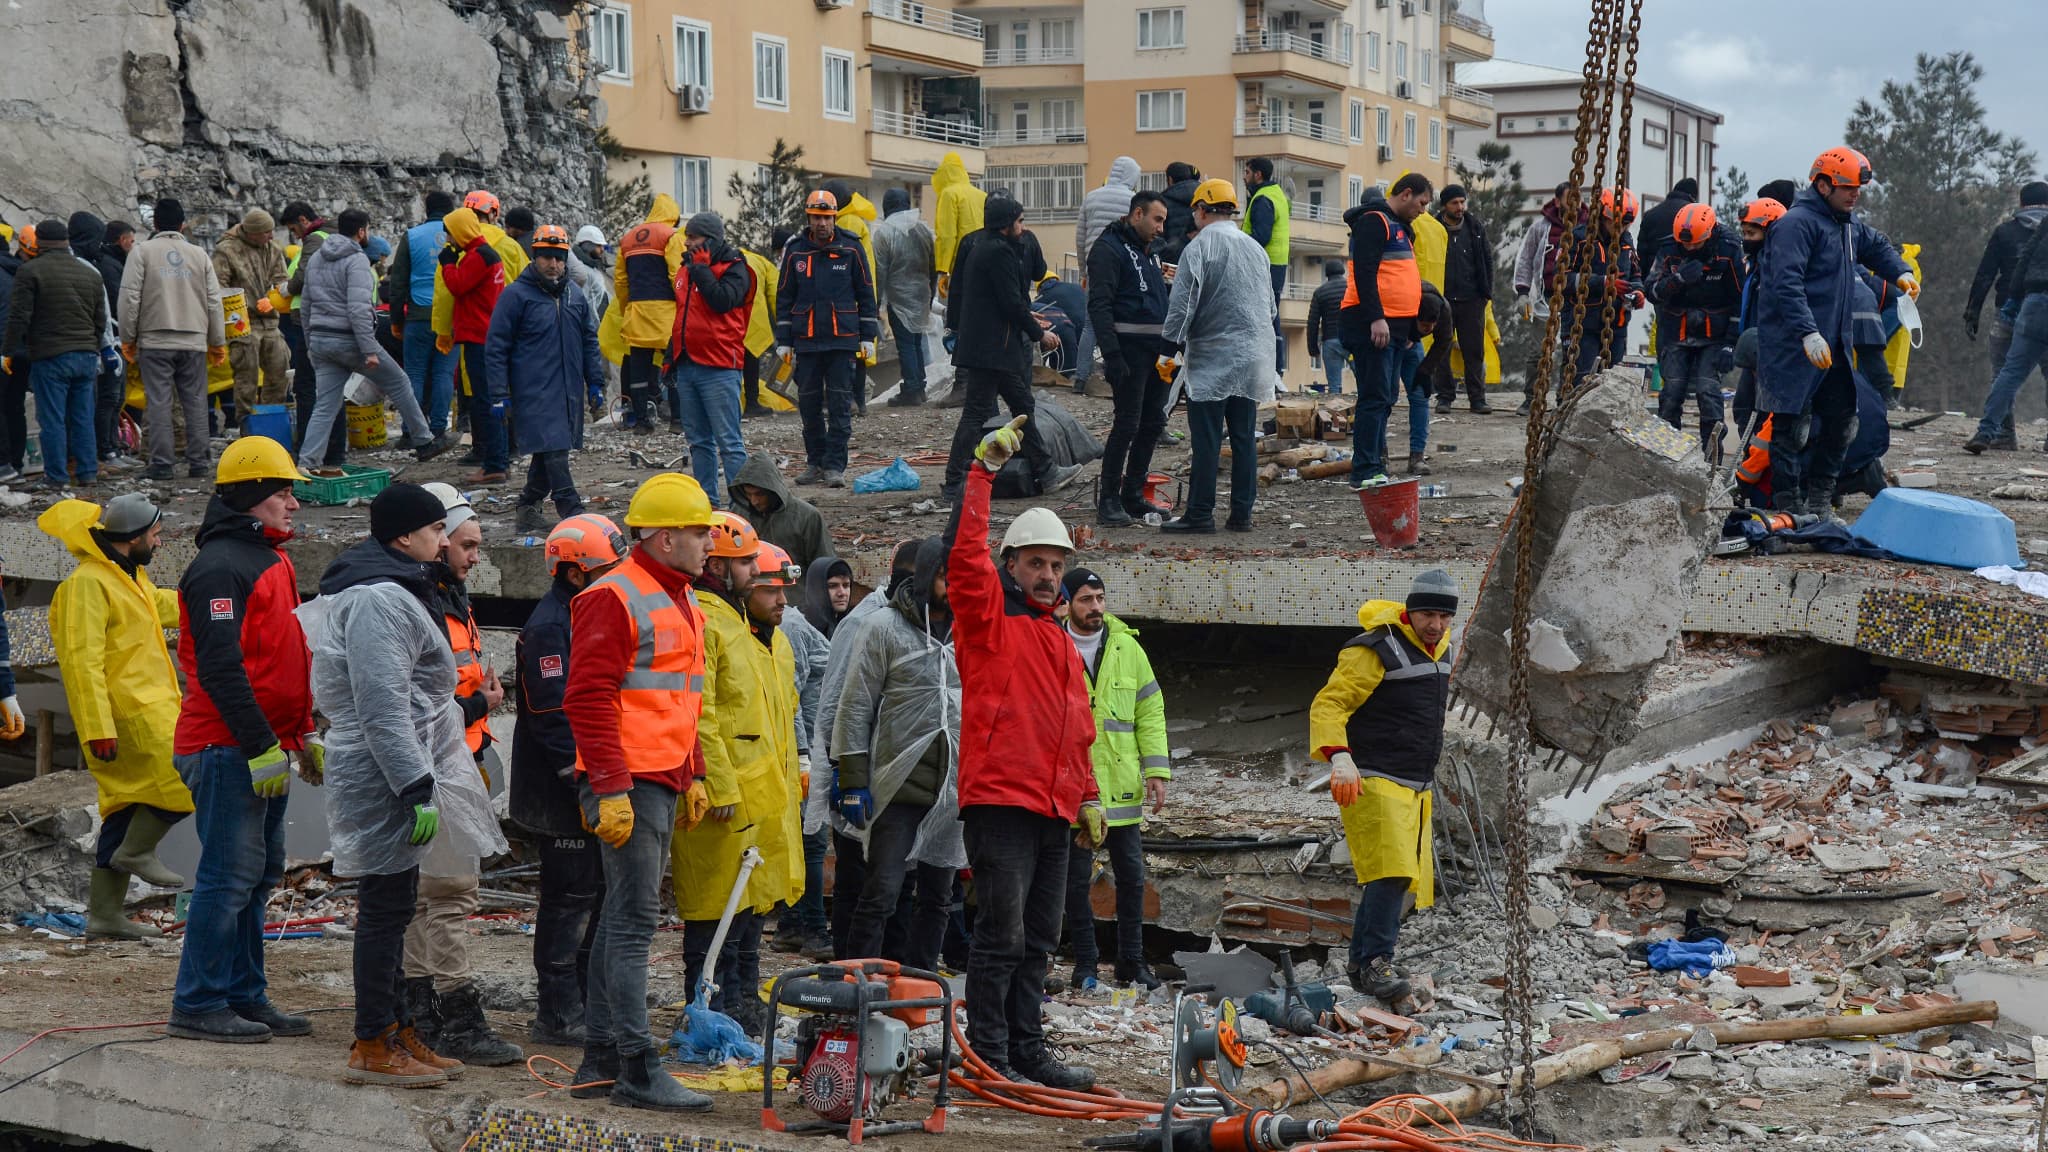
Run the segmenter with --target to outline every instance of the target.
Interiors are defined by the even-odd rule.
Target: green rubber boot
[[[160,930],[151,925],[130,921],[125,917],[124,902],[129,880],[128,874],[110,869],[95,868],[91,874],[86,932],[88,939],[119,939],[130,940],[161,936]]]
[[[167,868],[155,855],[156,847],[173,826],[146,805],[137,805],[122,843],[111,857],[110,865],[113,869],[136,876],[157,887],[176,889],[184,887],[185,879]]]

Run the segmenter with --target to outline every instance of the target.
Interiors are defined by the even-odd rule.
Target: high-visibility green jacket
[[[1091,700],[1098,730],[1091,754],[1108,826],[1139,824],[1144,812],[1144,779],[1170,779],[1171,775],[1163,695],[1148,658],[1137,640],[1138,633],[1113,615],[1105,615],[1105,634],[1096,667],[1088,669]]]

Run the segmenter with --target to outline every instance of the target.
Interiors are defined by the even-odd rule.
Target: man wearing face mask
[[[580,514],[584,506],[569,469],[569,451],[582,447],[585,407],[603,401],[606,380],[605,363],[598,347],[597,326],[580,286],[568,275],[568,234],[562,226],[547,223],[535,231],[532,263],[502,293],[491,316],[482,352],[489,397],[507,402],[514,433],[520,448],[531,453],[526,482],[519,496],[516,526],[520,532],[545,532],[556,520]],[[549,516],[542,503],[552,497],[555,516]]]

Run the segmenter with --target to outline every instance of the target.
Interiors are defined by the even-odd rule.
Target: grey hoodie
[[[1076,228],[1076,252],[1083,266],[1097,239],[1108,226],[1130,214],[1130,202],[1142,171],[1137,161],[1129,156],[1117,156],[1111,165],[1108,179],[1105,184],[1089,191],[1084,198]]]
[[[324,336],[330,339],[353,338],[360,353],[366,357],[383,353],[375,335],[374,278],[368,258],[353,238],[332,233],[304,263],[304,289],[298,305],[309,336]]]

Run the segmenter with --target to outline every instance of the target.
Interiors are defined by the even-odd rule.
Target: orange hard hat
[[[1682,208],[1674,219],[1673,236],[1676,241],[1687,247],[1697,246],[1712,236],[1717,226],[1716,213],[1710,205],[1695,203]]]
[[[1753,224],[1767,228],[1785,214],[1787,208],[1776,199],[1765,197],[1750,202],[1743,207],[1739,222],[1746,225]]]
[[[753,586],[780,587],[796,587],[801,577],[801,567],[795,563],[786,550],[772,543],[760,542],[758,554],[758,572]]]
[[[760,542],[754,529],[747,520],[729,511],[721,511],[716,514],[717,522],[712,525],[711,532],[712,543],[710,555],[716,557],[744,559],[756,556],[760,549]]]
[[[569,234],[563,226],[552,224],[543,224],[535,230],[531,246],[537,250],[542,248],[555,249],[565,253],[569,250]]]
[[[500,202],[494,194],[484,189],[475,189],[466,194],[462,205],[482,215],[499,212]]]
[[[561,520],[548,535],[545,545],[545,556],[550,572],[557,571],[562,564],[573,564],[587,572],[619,562],[626,553],[626,545],[622,533],[611,520],[601,515],[584,513]]]
[[[1872,181],[1871,165],[1867,157],[1857,150],[1842,146],[1827,150],[1816,158],[1810,170],[1809,179],[1814,180],[1826,176],[1835,187],[1859,187]]]
[[[24,255],[33,256],[37,254],[37,244],[36,227],[32,225],[24,225],[17,234],[21,251]]]
[[[1638,200],[1631,190],[1610,188],[1602,191],[1600,201],[1603,210],[1609,213],[1617,212],[1617,192],[1619,196],[1619,212],[1624,220],[1633,219],[1638,211]]]
[[[809,215],[827,215],[836,216],[840,207],[835,196],[830,191],[819,189],[809,193],[805,203],[805,212]]]

